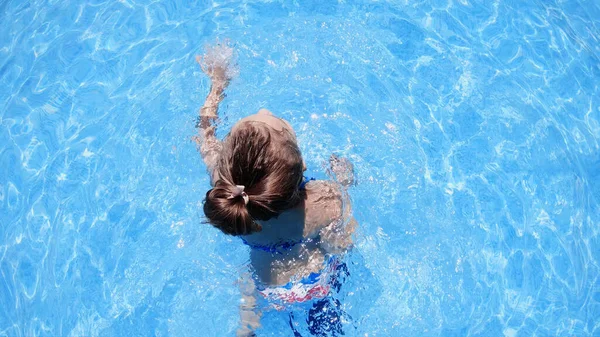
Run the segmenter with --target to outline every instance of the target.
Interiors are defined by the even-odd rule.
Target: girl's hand
[[[334,175],[336,180],[344,187],[348,187],[355,184],[354,171],[353,165],[347,158],[339,157],[333,153],[330,158],[330,168]]]
[[[196,60],[199,64],[203,72],[209,76],[213,83],[213,85],[218,85],[223,88],[227,86],[230,80],[238,74],[238,70],[233,47],[226,41],[221,43],[217,41],[216,45],[205,47],[205,52],[204,56],[196,56]]]

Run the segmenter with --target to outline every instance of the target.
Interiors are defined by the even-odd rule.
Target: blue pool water
[[[592,0],[515,1],[511,0],[333,1],[154,1],[34,1],[0,0],[0,331],[2,336],[233,336],[238,323],[238,275],[246,268],[248,247],[203,223],[202,200],[210,182],[193,143],[195,117],[210,84],[193,59],[206,45],[227,37],[237,50],[240,75],[232,82],[221,110],[224,118],[221,136],[238,119],[264,106],[290,121],[296,129],[311,175],[325,179],[323,163],[333,151],[352,159],[360,183],[350,191],[359,225],[353,252],[346,258],[350,275],[337,296],[344,312],[345,336],[600,336],[600,3]],[[258,336],[294,336],[290,324],[303,336],[308,336],[305,307],[264,314]]]

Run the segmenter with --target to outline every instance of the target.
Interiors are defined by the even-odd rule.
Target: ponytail
[[[227,137],[218,164],[216,173],[219,178],[212,189],[206,193],[204,205],[204,212],[210,223],[227,234],[234,235],[246,235],[256,232],[261,231],[262,227],[256,220],[261,220],[265,221],[277,216],[283,211],[297,205],[304,198],[304,192],[300,191],[298,187],[302,179],[303,165],[300,151],[296,143],[286,138],[272,140],[280,135],[273,135],[268,126],[257,123],[246,123]]]
[[[246,235],[251,233],[260,231],[262,227],[254,221],[248,210],[247,206],[252,202],[250,197],[244,192],[238,194],[239,188],[235,185],[229,184],[220,179],[215,185],[215,187],[207,192],[204,207],[204,213],[213,225],[221,229],[224,233],[232,235]]]

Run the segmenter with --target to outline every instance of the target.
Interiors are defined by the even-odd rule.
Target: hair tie
[[[239,196],[240,196],[243,198],[245,205],[247,205],[249,201],[249,196],[244,192],[245,186],[243,185],[235,185],[235,187],[234,192],[226,199],[233,199]]]

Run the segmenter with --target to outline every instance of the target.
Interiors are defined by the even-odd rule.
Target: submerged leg
[[[341,308],[340,302],[337,299],[330,297],[317,301],[309,311],[307,323],[310,333],[314,336],[339,336],[344,335],[342,327],[342,317],[345,315]]]
[[[348,268],[345,262],[343,262],[336,267],[335,272],[332,277],[330,283],[332,287],[335,291],[339,293],[342,285],[345,281],[350,275]]]
[[[290,312],[289,315],[289,323],[293,333],[294,333],[294,337],[302,337],[302,336],[297,330],[294,325],[293,320],[294,322],[294,316],[292,312]]]

